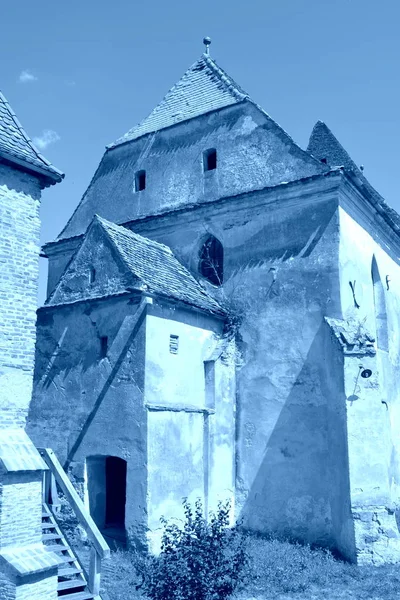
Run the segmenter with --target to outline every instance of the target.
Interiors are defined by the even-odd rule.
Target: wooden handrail
[[[95,549],[101,559],[110,557],[110,550],[102,535],[87,510],[72,484],[53,451],[48,448],[37,448],[40,454],[53,474],[61,489],[68,499],[80,522],[85,530]]]

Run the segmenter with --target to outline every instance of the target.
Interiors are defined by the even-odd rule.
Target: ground
[[[253,568],[248,582],[231,600],[391,600],[397,600],[400,596],[400,565],[394,565],[358,567],[335,559],[329,554],[319,550],[312,550],[308,547],[272,540],[250,539],[249,547]],[[135,589],[140,580],[135,576],[134,559],[128,552],[112,553],[111,559],[104,565],[103,584],[103,600],[144,600],[143,596]]]

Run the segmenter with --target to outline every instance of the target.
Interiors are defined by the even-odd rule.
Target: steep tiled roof
[[[307,149],[307,151],[320,160],[326,160],[327,164],[331,166],[343,166],[347,169],[360,171],[357,166],[326,124],[319,120],[315,125],[312,131]]]
[[[136,288],[143,289],[143,284],[147,286],[149,292],[158,293],[213,312],[222,313],[222,309],[217,303],[202,287],[190,273],[175,257],[169,247],[139,235],[121,226],[116,225],[95,215],[95,219],[99,222],[113,243],[120,256],[133,275],[141,281]]]
[[[110,145],[109,148],[128,141],[138,138],[143,135],[168,127],[182,121],[240,102],[249,96],[237,85],[235,81],[226,74],[208,55],[204,54],[200,59],[189,68],[180,80],[167,94],[164,98],[150,114],[150,115],[120,138],[115,143]]]
[[[325,123],[319,120],[314,127],[309,140],[307,151],[320,160],[325,159],[328,165],[332,167],[337,166],[343,166],[347,172],[350,172],[352,177],[355,177],[368,195],[370,201],[377,211],[388,224],[398,234],[400,234],[400,215],[392,208],[388,205],[384,199],[375,189],[364,175],[362,170],[357,166],[348,153]]]
[[[47,176],[54,181],[60,181],[64,176],[62,172],[57,169],[45,158],[40,153],[35,147],[18,120],[6,99],[0,92],[0,155],[7,159],[32,168],[34,171],[38,171]]]

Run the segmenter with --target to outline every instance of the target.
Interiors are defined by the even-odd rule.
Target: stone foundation
[[[380,506],[372,506],[374,507],[357,508],[353,510],[357,555],[357,563],[361,565],[370,564],[378,565],[390,563],[396,563],[400,562],[400,534],[397,525],[395,514],[393,510],[389,508]]]

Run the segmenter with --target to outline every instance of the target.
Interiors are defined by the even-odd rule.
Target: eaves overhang
[[[38,175],[45,180],[45,187],[61,182],[66,175],[53,167],[52,170],[42,168],[37,165],[8,153],[3,150],[0,150],[0,162],[3,162],[15,166],[23,171],[31,173],[37,176]]]

